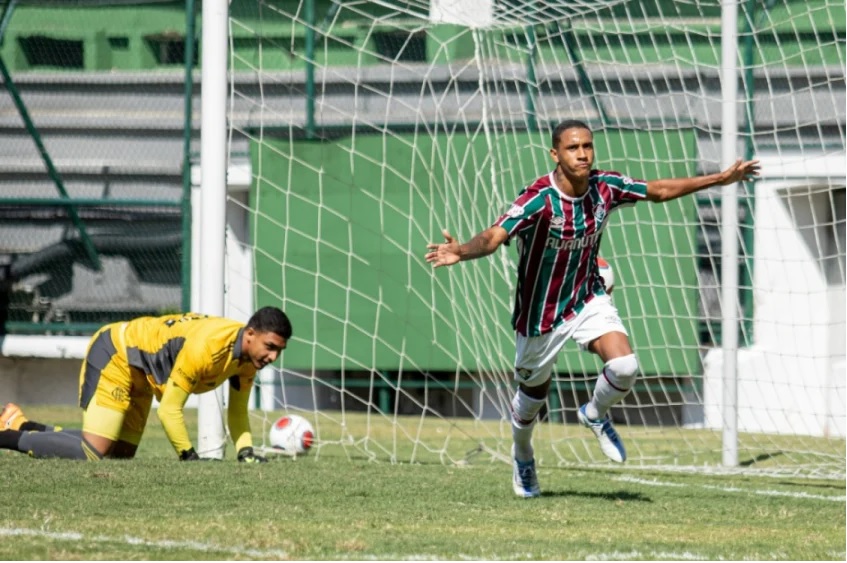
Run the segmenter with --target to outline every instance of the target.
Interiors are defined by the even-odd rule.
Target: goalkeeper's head
[[[258,370],[275,361],[281,352],[285,349],[293,331],[290,321],[285,313],[279,308],[270,306],[261,308],[252,315],[245,328],[242,346],[242,359],[249,360]]]

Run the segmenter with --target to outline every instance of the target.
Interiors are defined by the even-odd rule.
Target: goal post
[[[202,0],[202,46],[200,183],[199,212],[195,216],[200,225],[200,246],[197,251],[200,272],[197,303],[199,313],[225,317],[225,244],[228,170],[226,105],[227,100],[228,0]],[[205,458],[222,459],[225,453],[226,437],[223,419],[224,389],[219,388],[201,395],[198,400],[198,453]]]
[[[613,266],[617,282],[614,298],[628,329],[643,372],[634,391],[612,413],[635,466],[706,468],[814,475],[844,475],[844,6],[831,0],[796,3],[629,1],[520,3],[503,1],[351,2],[235,0],[229,7],[228,160],[249,168],[249,193],[229,206],[248,227],[253,305],[280,305],[292,319],[295,334],[280,363],[260,375],[254,428],[264,436],[273,417],[290,410],[306,415],[317,429],[316,457],[352,456],[399,461],[467,462],[476,455],[507,460],[514,343],[509,322],[517,256],[510,246],[485,259],[433,271],[423,260],[426,243],[440,240],[442,228],[463,241],[489,226],[523,187],[550,169],[550,131],[562,119],[581,118],[594,128],[598,166],[646,179],[716,172],[736,156],[761,158],[766,167],[757,185],[708,191],[659,206],[644,204],[614,213],[600,252]],[[587,399],[600,367],[597,359],[569,345],[559,358],[544,418],[535,435],[540,464],[604,464],[591,436],[575,424],[575,408]]]

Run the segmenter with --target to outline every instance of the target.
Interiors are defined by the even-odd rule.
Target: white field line
[[[129,536],[88,536],[75,532],[53,532],[41,530],[18,528],[0,528],[0,536],[21,536],[38,537],[56,540],[78,542],[82,541],[100,543],[113,543],[140,546],[163,549],[184,549],[205,552],[229,553],[262,559],[287,559],[288,555],[284,551],[274,550],[260,550],[243,547],[218,545],[193,541],[151,540]]]
[[[106,543],[132,545],[164,549],[185,549],[208,553],[230,553],[265,560],[284,560],[290,558],[285,552],[277,550],[260,550],[240,547],[226,546],[190,541],[160,540],[156,541],[128,536],[117,537],[101,536],[88,536],[75,532],[53,532],[42,530],[15,528],[0,528],[0,536],[22,536],[37,537],[61,541]],[[716,560],[712,555],[708,557],[690,552],[681,552],[632,551],[628,552],[595,553],[579,554],[579,558],[589,561],[599,561],[614,560],[623,561],[639,559],[654,560],[692,561]],[[337,559],[344,560],[376,561],[381,560],[425,561],[444,561],[444,556],[424,554],[382,555],[357,553],[341,554]],[[449,558],[458,561],[488,561],[488,557],[470,556],[463,553]],[[530,553],[524,553],[509,557],[497,557],[501,560],[534,559]],[[772,559],[784,559],[784,555],[773,554]],[[842,552],[838,558],[844,557]]]
[[[693,561],[699,561],[714,560],[714,558],[686,552],[681,553],[675,552],[650,552],[633,551],[629,552],[617,552],[593,554],[588,554],[583,558],[587,561],[620,561],[647,560]]]
[[[685,561],[698,561],[715,560],[714,558],[688,552],[681,553],[677,552],[631,551],[625,553],[621,552],[601,553],[581,553],[569,554],[568,560],[572,560],[601,561],[617,560],[615,561],[648,560]],[[341,555],[341,560],[380,561],[384,560],[397,561],[438,561],[445,560],[440,556],[420,555],[412,554],[399,556],[395,554],[380,556],[352,554],[349,559]],[[504,556],[500,555],[495,556],[497,560],[535,560],[535,556],[530,553],[523,553]],[[489,557],[481,556],[481,557],[459,554],[449,557],[453,561],[490,561],[493,554]],[[779,559],[777,556],[772,559]]]
[[[693,485],[695,487],[731,493],[743,493],[764,496],[777,496],[838,502],[843,502],[847,501],[847,496],[842,495],[838,496],[818,495],[801,492],[780,491],[767,489],[763,490],[755,489],[747,489],[735,487],[729,487],[710,485]],[[691,487],[692,485],[654,480],[640,478],[627,476],[613,478],[616,481],[628,482],[650,486],[665,487]]]

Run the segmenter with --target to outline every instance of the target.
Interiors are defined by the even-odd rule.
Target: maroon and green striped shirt
[[[564,321],[573,318],[594,297],[605,293],[596,260],[604,227],[612,210],[645,199],[647,186],[645,181],[632,179],[616,172],[591,170],[588,191],[579,198],[568,197],[555,186],[553,172],[539,178],[520,193],[509,209],[494,224],[506,229],[510,239],[517,236],[519,257],[518,274],[512,325],[517,332],[525,336],[537,336],[549,332]]]

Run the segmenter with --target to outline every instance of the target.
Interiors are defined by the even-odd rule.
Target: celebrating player
[[[189,438],[183,416],[183,409],[190,393],[205,393],[229,381],[230,391],[227,414],[230,433],[240,461],[253,463],[267,461],[253,452],[247,405],[256,371],[276,360],[292,335],[292,326],[284,312],[274,307],[264,307],[255,312],[246,325],[229,319],[192,314],[143,317],[102,327],[92,338],[80,371],[80,405],[83,410],[82,430],[64,430],[27,420],[17,405],[8,403],[0,415],[0,448],[20,451],[39,458],[51,457],[87,460],[134,457],[142,437],[154,395],[160,402],[157,412],[167,436],[182,461],[200,460]]]
[[[733,184],[759,174],[759,161],[738,161],[720,173],[687,178],[641,181],[613,172],[593,169],[595,151],[591,129],[584,122],[569,120],[558,124],[552,135],[550,154],[556,167],[521,192],[508,209],[493,225],[461,245],[444,229],[445,243],[427,245],[426,261],[437,267],[487,256],[516,236],[519,259],[512,325],[517,334],[514,376],[519,385],[512,401],[513,461],[513,490],[520,497],[540,496],[531,437],[536,416],[546,399],[557,354],[568,340],[574,339],[580,347],[598,355],[604,363],[589,402],[578,408],[577,419],[594,433],[604,454],[614,462],[625,462],[626,452],[607,411],[626,396],[635,383],[638,363],[629,343],[628,335],[598,273],[597,256],[604,227],[612,209],[646,199],[655,202],[669,201],[713,186]]]

